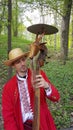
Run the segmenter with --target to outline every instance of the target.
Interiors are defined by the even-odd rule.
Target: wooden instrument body
[[[31,44],[30,52],[29,57],[31,60],[31,65],[33,73],[33,79],[34,79],[36,74],[39,74],[39,71],[40,67],[44,65],[45,57],[46,59],[47,54],[48,50],[47,52],[47,46],[46,48],[45,43],[40,43],[40,40],[41,42],[43,36],[46,35],[48,35],[53,34],[58,32],[58,29],[55,27],[50,25],[44,24],[36,24],[31,26],[30,26],[26,29],[29,31],[35,34],[36,34],[36,38],[35,42]],[[35,92],[35,95],[34,100],[35,98],[34,110],[34,114],[33,129],[31,130],[39,130],[40,128],[40,91],[39,87],[38,90],[36,87]],[[35,70],[34,67],[33,63],[34,57],[39,53],[39,54],[37,58],[35,65],[36,64]],[[35,86],[33,86],[34,87],[35,89]]]
[[[36,76],[37,75],[38,75],[40,71],[40,67],[44,65],[44,61],[47,54],[47,49],[45,45],[45,43],[39,43],[39,40],[41,40],[43,35],[43,33],[38,39],[38,35],[35,42],[31,44],[30,52],[29,57],[31,61],[32,76],[32,80],[35,80]],[[40,128],[40,88],[37,88],[35,85],[37,84],[33,84],[34,89],[35,93],[34,98],[34,113],[33,126],[32,130],[39,130]]]

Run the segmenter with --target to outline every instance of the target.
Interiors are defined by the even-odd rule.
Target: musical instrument
[[[46,35],[50,35],[58,32],[58,29],[57,28],[50,25],[44,24],[37,24],[30,26],[26,29],[32,33],[36,34],[36,38],[34,42],[31,44],[29,56],[31,63],[32,72],[33,76],[33,80],[35,79],[35,75],[38,74],[39,74],[40,66],[41,68],[44,64],[44,62],[46,58],[48,51],[46,46],[46,42],[41,42],[41,41],[45,34]],[[39,130],[40,128],[40,90],[41,89],[37,88],[35,90],[34,102],[35,100],[34,109],[34,115],[33,126],[32,130]],[[34,63],[35,60],[35,65]],[[33,87],[35,88],[34,85]]]

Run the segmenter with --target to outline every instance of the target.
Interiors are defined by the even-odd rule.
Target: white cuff
[[[51,86],[49,86],[49,87],[45,89],[46,95],[49,96],[51,95],[52,91]]]

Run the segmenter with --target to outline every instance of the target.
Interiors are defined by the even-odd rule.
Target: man
[[[54,86],[49,80],[46,75],[41,69],[39,75],[36,75],[36,77],[35,81],[32,82],[32,71],[28,68],[26,63],[29,52],[25,53],[19,48],[15,48],[9,52],[9,59],[5,61],[5,65],[10,66],[11,66],[15,69],[16,73],[16,75],[15,75],[4,85],[2,95],[2,113],[4,122],[4,126],[5,130],[32,130],[32,125],[34,113],[33,111],[34,109],[34,91],[33,84],[36,83],[36,85],[40,90],[40,130],[56,130],[56,128],[51,114],[49,108],[48,110],[48,106],[46,102],[46,97],[50,100],[54,102],[59,100],[60,96],[57,89]]]

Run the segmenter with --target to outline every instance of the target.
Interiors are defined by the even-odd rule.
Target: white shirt
[[[21,109],[21,110],[23,122],[26,122],[26,120],[31,119],[32,121],[33,117],[33,113],[31,107],[30,108],[28,113],[25,113],[25,112],[23,108],[23,103],[21,97],[21,93],[19,84],[18,82],[18,86],[20,97]],[[28,92],[27,81],[27,77],[25,78],[20,78],[17,74],[17,78],[20,80],[23,80],[24,82],[24,86],[25,86],[28,99],[27,99],[30,105],[30,97]]]
[[[28,113],[25,113],[25,110],[23,108],[23,103],[21,97],[21,95],[20,86],[18,82],[18,87],[20,96],[21,110],[22,115],[23,123],[30,119],[33,120],[33,113],[31,107],[30,108]],[[29,76],[26,76],[26,78],[20,78],[17,74],[17,78],[20,80],[23,80],[24,82],[24,86],[25,86],[28,99],[27,99],[30,105],[30,98],[27,85],[27,77]],[[51,91],[51,87],[50,85],[49,89],[45,90],[47,96],[49,96],[51,94],[52,90]]]

